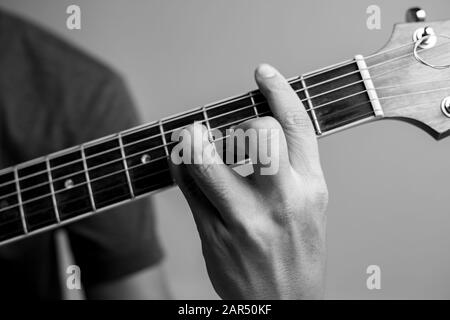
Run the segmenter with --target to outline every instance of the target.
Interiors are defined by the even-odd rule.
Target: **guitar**
[[[249,119],[271,114],[266,100],[258,89],[244,94],[233,97],[186,112],[111,135],[11,167],[0,171],[0,244],[5,244],[53,228],[60,226],[142,197],[174,184],[169,170],[170,152],[176,142],[170,140],[172,133],[196,121],[204,123],[209,130],[219,130],[223,133],[232,126]],[[301,99],[312,122],[318,138],[361,124],[382,119],[401,119],[422,128],[438,140],[450,135],[450,70],[446,64],[450,62],[450,21],[428,23],[422,22],[395,25],[392,35],[386,46],[376,53],[366,57],[358,55],[352,59],[290,79],[289,83]]]

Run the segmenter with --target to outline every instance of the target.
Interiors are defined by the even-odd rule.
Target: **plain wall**
[[[154,120],[255,88],[252,75],[254,67],[261,62],[268,62],[278,67],[285,75],[290,77],[350,58],[358,53],[369,55],[382,47],[389,37],[394,23],[403,22],[406,9],[419,4],[427,11],[429,21],[450,18],[450,4],[449,0],[419,1],[376,1],[372,0],[336,1],[312,0],[308,1],[212,0],[76,0],[0,0],[2,6],[40,23],[118,69],[125,76],[145,121]],[[450,298],[450,235],[449,182],[450,138],[437,142],[418,128],[398,121],[380,121],[343,132],[320,140],[321,157],[329,188],[327,298],[361,298],[365,299],[394,298]],[[187,203],[176,188],[154,195],[157,206],[159,231],[166,253],[165,264],[171,288],[177,298],[217,298],[209,281],[201,253],[199,240]],[[82,12],[82,31],[66,30],[66,7],[71,4],[80,4]],[[366,267],[373,264],[380,265],[382,273],[382,290],[367,290],[366,285]],[[374,3],[381,7],[382,29],[370,31],[366,27],[366,8]]]

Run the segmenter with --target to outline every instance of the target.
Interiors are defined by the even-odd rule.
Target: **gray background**
[[[450,18],[450,4],[449,0],[421,1],[336,1],[180,0],[87,1],[35,0],[0,0],[1,5],[41,23],[118,69],[126,78],[144,119],[149,121],[255,88],[252,76],[253,67],[260,62],[271,62],[289,77],[350,58],[357,53],[368,55],[379,49],[388,40],[394,22],[403,22],[406,8],[421,4],[427,11],[430,20]],[[323,165],[330,191],[328,230],[329,255],[327,281],[327,298],[362,298],[366,299],[393,298],[450,298],[450,242],[449,177],[450,139],[438,142],[417,128],[401,122],[380,121],[321,139],[320,144]],[[159,233],[167,254],[165,264],[171,288],[177,298],[217,298],[208,279],[201,254],[199,240],[186,202],[177,188],[155,195],[158,212]],[[82,10],[82,31],[70,31],[65,28],[66,8],[70,4],[79,4]],[[380,265],[382,273],[382,289],[369,291],[366,287],[366,267],[372,264]],[[366,7],[374,3],[381,7],[382,30],[371,31],[366,28]]]

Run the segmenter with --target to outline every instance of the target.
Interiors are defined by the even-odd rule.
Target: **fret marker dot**
[[[72,179],[67,179],[64,184],[65,188],[68,189],[72,188],[74,185],[74,183]]]
[[[144,164],[146,164],[150,162],[151,158],[148,154],[143,154],[145,155],[142,155],[141,159],[141,163]]]

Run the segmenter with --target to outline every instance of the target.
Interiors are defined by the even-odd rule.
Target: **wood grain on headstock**
[[[424,129],[437,139],[443,138],[450,135],[450,119],[444,115],[441,109],[441,100],[450,95],[450,69],[437,70],[419,62],[414,58],[413,51],[414,46],[412,36],[418,28],[428,26],[432,27],[437,35],[441,34],[450,36],[450,20],[448,21],[411,23],[399,24],[395,25],[391,38],[385,47],[380,50],[378,54],[368,57],[366,61],[386,118],[393,118],[408,121]],[[443,65],[450,64],[450,39],[438,36],[437,44],[432,48],[418,51],[427,62],[437,65]]]

